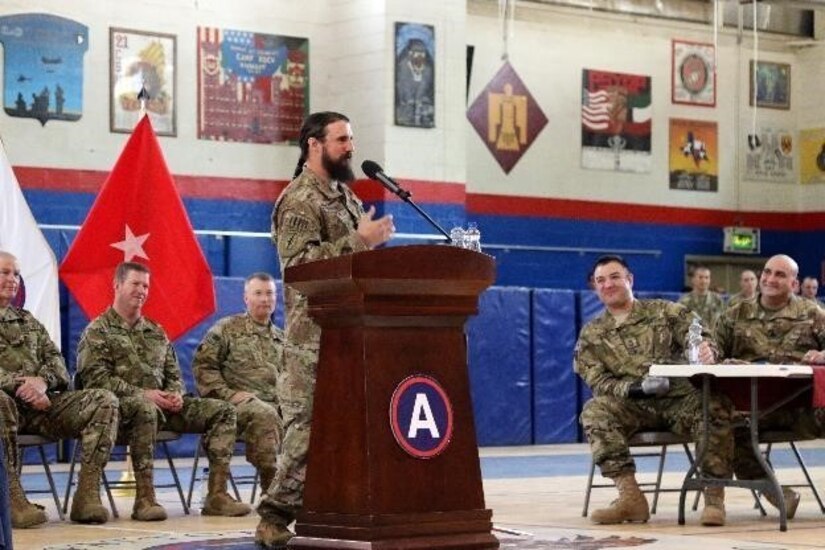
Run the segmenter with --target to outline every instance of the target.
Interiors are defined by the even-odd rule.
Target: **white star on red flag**
[[[123,241],[109,244],[112,247],[124,251],[124,261],[127,262],[131,261],[135,256],[148,260],[150,259],[146,254],[142,245],[149,238],[150,232],[136,237],[130,227],[126,223],[125,228],[125,237]]]

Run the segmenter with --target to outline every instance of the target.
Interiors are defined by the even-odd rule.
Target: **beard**
[[[341,182],[350,182],[354,180],[355,176],[350,165],[351,153],[347,153],[343,155],[337,160],[333,160],[324,148],[322,156],[322,166],[330,176],[334,180]]]

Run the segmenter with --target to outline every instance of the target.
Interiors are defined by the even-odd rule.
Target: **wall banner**
[[[303,38],[203,27],[198,27],[198,138],[227,141],[265,143],[297,143],[303,119],[309,114],[309,41]]]
[[[670,189],[718,192],[718,145],[717,122],[677,119],[670,119],[669,138],[669,157]]]
[[[746,156],[745,178],[751,180],[760,180],[781,183],[790,183],[795,181],[794,166],[795,147],[793,134],[790,130],[763,128],[755,135],[745,135]]]
[[[800,135],[800,180],[802,184],[821,183],[825,183],[825,128],[801,130]]]
[[[582,85],[582,168],[634,172],[651,172],[651,77],[645,76],[583,69]]]
[[[523,155],[528,150],[548,121],[531,94],[507,60],[497,73],[470,106],[467,116],[471,124],[506,174],[508,174]]]
[[[0,39],[5,53],[4,66],[4,110],[9,116],[34,118],[44,125],[50,120],[76,121],[82,117],[83,79],[83,57],[88,48],[88,28],[73,20],[46,14],[18,14],[0,17]]]

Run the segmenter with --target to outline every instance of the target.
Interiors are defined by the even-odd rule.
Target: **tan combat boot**
[[[48,521],[48,517],[43,507],[29,502],[26,497],[20,481],[19,475],[10,468],[8,472],[9,494],[11,513],[11,522],[13,528],[30,528]]]
[[[262,518],[256,529],[255,538],[255,543],[268,550],[284,547],[287,543],[294,535],[281,520],[274,518]]]
[[[101,470],[98,466],[84,465],[80,469],[77,488],[73,500],[70,515],[71,520],[79,523],[98,524],[106,523],[110,517],[108,511],[102,504],[100,498],[100,488]]]
[[[800,494],[788,487],[783,485],[782,489],[785,502],[787,519],[789,520],[794,518],[801,498]],[[767,491],[762,494],[768,502],[774,507],[778,509],[778,502],[772,491]]]
[[[236,501],[227,493],[228,465],[216,465],[210,464],[209,478],[208,483],[208,492],[204,506],[201,511],[202,515],[215,516],[243,516],[251,513],[251,507],[244,503]]]
[[[724,487],[707,487],[704,491],[705,504],[700,521],[703,526],[722,526],[725,524],[726,516],[724,501],[725,496]]]
[[[150,467],[149,469],[134,472],[136,484],[136,496],[134,504],[133,511],[131,516],[133,520],[142,521],[161,521],[166,519],[167,515],[165,509],[157,503],[155,495],[153,480],[153,471]]]
[[[646,522],[650,517],[648,502],[639,488],[634,473],[625,473],[614,479],[619,493],[619,498],[613,501],[609,507],[592,511],[591,522],[602,524],[617,524],[625,522]]]
[[[262,467],[258,469],[259,479],[261,490],[261,494],[266,493],[270,486],[274,478],[276,471],[275,467]]]

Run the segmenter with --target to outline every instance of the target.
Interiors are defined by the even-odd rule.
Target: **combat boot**
[[[106,523],[109,518],[108,510],[102,505],[100,497],[100,488],[101,470],[99,466],[83,465],[80,470],[77,488],[73,500],[70,515],[71,520],[79,523],[98,524]]]
[[[704,491],[705,504],[700,521],[703,526],[724,526],[726,519],[726,514],[724,502],[725,494],[724,487],[707,487]]]
[[[48,521],[48,517],[43,507],[29,502],[26,497],[20,481],[19,475],[11,467],[8,472],[9,494],[11,513],[11,522],[13,528],[30,528]]]
[[[801,497],[800,494],[788,487],[783,485],[782,489],[785,502],[787,520],[794,519]],[[778,509],[779,507],[778,502],[774,495],[773,491],[767,491],[762,494],[768,502],[774,507]]]
[[[133,520],[142,521],[161,521],[166,519],[167,515],[165,509],[160,505],[156,501],[153,479],[153,470],[150,468],[142,471],[135,471],[136,495],[132,514],[131,516]]]
[[[609,507],[592,511],[591,522],[602,524],[617,524],[625,522],[647,522],[650,517],[649,506],[646,498],[639,488],[634,473],[625,473],[614,479],[619,493],[619,498],[613,501]]]
[[[256,529],[255,538],[255,543],[268,550],[285,547],[288,542],[294,535],[281,520],[274,518],[262,518]]]
[[[244,503],[234,500],[227,492],[227,482],[229,471],[228,465],[218,465],[210,464],[208,487],[208,492],[204,506],[201,511],[202,515],[213,516],[243,516],[251,513],[251,507]]]
[[[260,486],[261,488],[261,494],[266,493],[272,483],[275,476],[276,471],[276,467],[260,467],[258,470]]]

